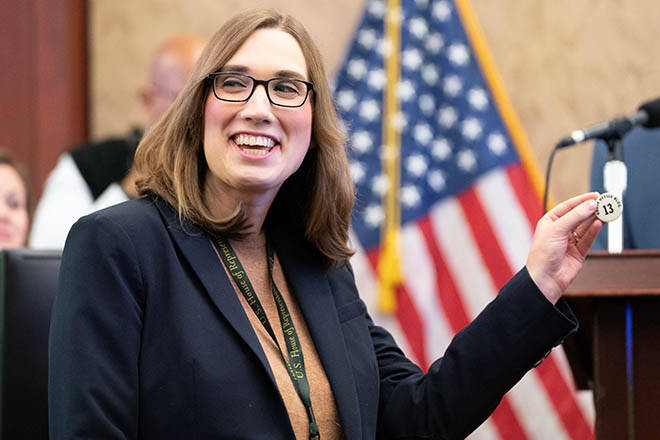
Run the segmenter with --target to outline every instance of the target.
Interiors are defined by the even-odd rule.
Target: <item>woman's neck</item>
[[[215,185],[206,185],[205,198],[205,202],[214,216],[222,218],[231,215],[235,210],[239,203],[242,203],[248,221],[249,227],[246,231],[245,241],[259,240],[263,236],[262,230],[265,219],[271,204],[274,199],[277,192],[247,192],[229,188],[219,188]]]
[[[266,235],[264,230],[257,233],[249,233],[245,236],[239,240],[230,240],[232,247],[239,253],[246,253],[252,254],[255,252],[261,253],[266,247]]]

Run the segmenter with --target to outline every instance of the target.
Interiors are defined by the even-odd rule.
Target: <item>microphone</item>
[[[592,139],[607,139],[613,137],[618,137],[620,138],[635,126],[640,125],[646,128],[655,128],[660,127],[660,97],[646,102],[641,105],[636,112],[630,115],[614,118],[602,123],[598,124],[575,131],[560,140],[555,148],[559,149]]]

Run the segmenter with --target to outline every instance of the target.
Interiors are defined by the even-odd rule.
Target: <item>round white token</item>
[[[611,193],[602,193],[597,200],[597,209],[595,214],[597,218],[604,222],[610,222],[619,218],[623,210],[623,205],[621,200],[615,195]]]

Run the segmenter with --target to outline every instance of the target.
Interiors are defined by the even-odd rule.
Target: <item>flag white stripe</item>
[[[402,250],[402,271],[404,278],[404,283],[407,287],[412,301],[423,322],[424,332],[426,339],[425,353],[429,363],[443,355],[453,335],[452,329],[448,327],[448,322],[445,318],[445,314],[438,299],[436,281],[432,258],[428,253],[424,238],[420,231],[417,227],[405,227],[402,232],[401,246]]]
[[[471,321],[493,298],[496,292],[495,287],[483,261],[458,200],[454,198],[448,198],[433,207],[430,212],[431,222],[435,230],[439,246],[465,306],[468,317]]]
[[[587,418],[587,421],[593,426],[595,422],[595,416],[596,418],[594,399],[592,390],[581,390],[576,393],[577,402],[580,408]]]
[[[530,370],[521,380],[508,394],[512,406],[522,426],[530,439],[538,439],[542,438],[553,439],[562,439],[567,438],[567,434],[542,383],[540,378],[535,370]]]
[[[506,173],[503,169],[498,168],[479,179],[475,184],[475,190],[482,205],[488,215],[488,219],[494,231],[499,244],[505,255],[513,274],[524,266],[531,244],[531,238],[533,233],[526,215],[517,201],[516,196]]]

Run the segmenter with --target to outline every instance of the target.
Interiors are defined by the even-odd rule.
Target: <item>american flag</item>
[[[351,173],[357,189],[357,201],[352,220],[353,243],[359,251],[352,261],[361,293],[378,323],[389,329],[407,354],[423,368],[442,355],[454,334],[471,321],[515,272],[524,265],[535,225],[541,214],[541,204],[530,173],[528,146],[507,100],[470,7],[466,0],[403,0],[394,12],[381,0],[371,0],[336,80],[335,95],[338,110],[347,127]],[[470,438],[479,439],[593,439],[594,412],[589,395],[578,395],[563,350],[558,349],[508,393],[495,412]],[[400,109],[391,119],[400,132],[400,246],[402,283],[397,289],[395,314],[379,316],[374,305],[378,291],[377,262],[381,248],[381,227],[387,216],[382,198],[390,183],[382,167],[384,110],[383,97],[387,87],[395,87]],[[389,84],[384,60],[391,48],[398,47],[399,71],[397,84]],[[386,38],[386,18],[398,17],[400,32],[397,44]]]

